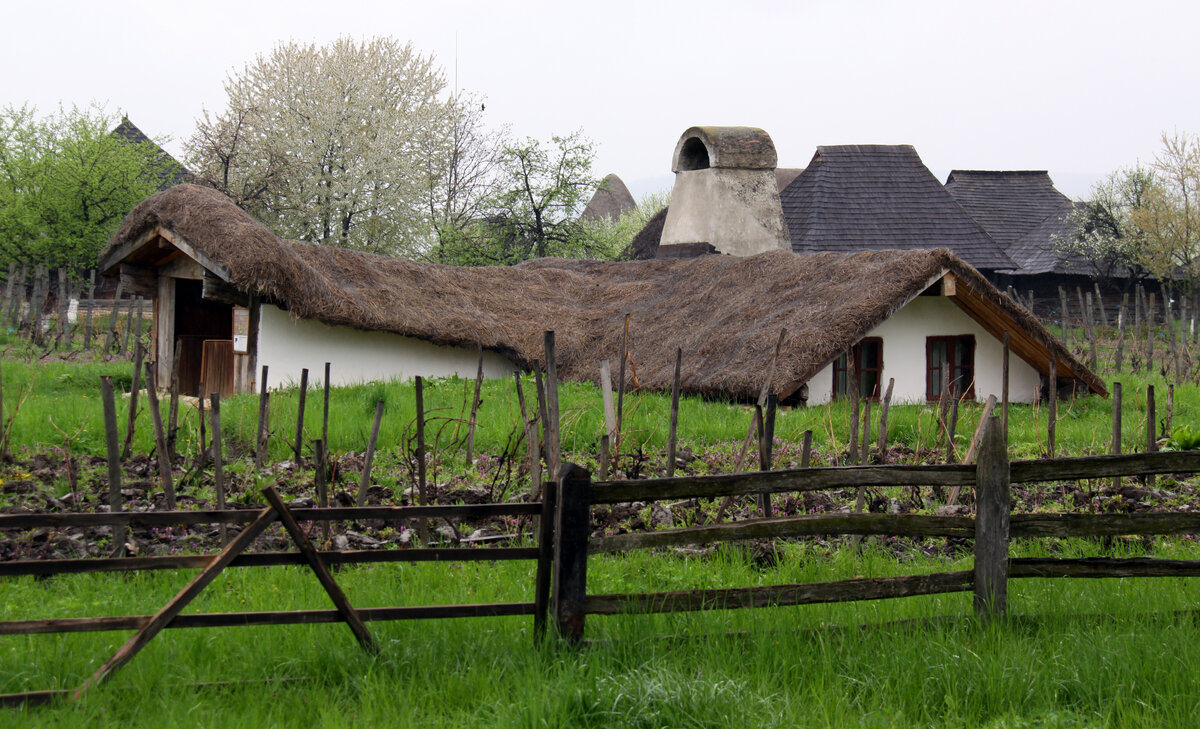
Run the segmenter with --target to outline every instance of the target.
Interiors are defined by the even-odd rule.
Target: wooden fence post
[[[220,412],[220,394],[214,391],[210,396],[210,412],[212,420],[212,450],[214,466],[214,488],[216,500],[216,508],[221,511],[225,510],[225,487],[223,469],[223,458],[222,445],[223,439]],[[223,521],[220,525],[220,537],[223,545],[228,543],[228,533],[227,526]]]
[[[1010,468],[1004,432],[997,417],[989,417],[977,457],[976,474],[976,514],[974,552],[974,607],[980,619],[986,621],[1005,616],[1006,610],[1010,500]]]
[[[628,345],[629,335],[630,314],[626,312],[622,342],[622,350],[617,385],[616,424],[616,442],[612,443],[614,451],[619,451],[620,445],[620,436],[623,414],[623,404],[625,389],[625,378],[626,364],[629,357],[629,349]]]
[[[470,466],[474,461],[474,444],[477,422],[478,408],[480,403],[481,389],[484,376],[483,363],[483,353],[481,345],[477,344],[478,363],[468,423],[468,431],[465,449],[465,463]]]
[[[269,408],[268,378],[269,366],[263,365],[261,371],[259,406],[255,443],[255,468],[260,470],[263,466],[268,444],[267,439]]]
[[[294,459],[298,465],[302,462],[301,452],[303,441],[304,417],[305,408],[308,385],[308,368],[302,368],[301,379],[298,396],[298,408],[294,448]]]
[[[155,376],[155,362],[146,362],[145,371],[148,406],[151,415],[154,432],[158,468],[166,504],[168,510],[174,511],[177,505],[172,476],[172,462],[169,456],[165,429],[157,395],[157,384]]]
[[[1047,430],[1047,458],[1053,458],[1055,454],[1056,438],[1057,402],[1057,389],[1056,358],[1051,357],[1047,374],[1048,417]]]
[[[559,408],[557,362],[554,331],[544,331],[545,370],[546,374],[545,393],[548,419],[545,421],[544,432],[548,448],[548,466],[555,475],[561,472],[560,412]]]
[[[1122,384],[1119,382],[1114,382],[1112,392],[1112,435],[1111,454],[1120,454],[1122,450]],[[1121,484],[1121,476],[1116,476],[1113,480],[1113,488],[1119,488]]]
[[[127,459],[132,455],[132,443],[135,433],[135,425],[137,413],[139,392],[141,388],[141,371],[144,354],[140,338],[135,340],[135,353],[130,395],[129,414],[127,430],[122,452],[122,458]]]
[[[881,461],[886,464],[886,460],[888,445],[888,414],[894,386],[894,378],[889,378],[888,385],[881,402],[881,409],[879,421],[879,430],[877,448]]]
[[[385,403],[381,400],[376,403],[374,420],[365,457],[364,464],[360,479],[356,502],[356,506],[364,506],[366,502],[366,496],[370,481],[372,466]]]
[[[666,459],[666,477],[670,478],[674,476],[675,467],[680,389],[682,349],[678,347],[674,370],[669,418],[669,429]]]
[[[590,472],[570,462],[563,464],[558,477],[558,502],[555,516],[554,535],[554,568],[551,607],[561,637],[574,645],[582,639],[585,630],[587,551],[590,526],[590,495],[591,485]]]
[[[119,448],[116,410],[111,376],[101,376],[101,391],[105,426],[110,512],[114,513],[122,511],[120,452]],[[124,554],[127,535],[127,526],[123,524],[112,526],[113,556],[120,556]]]
[[[550,605],[551,591],[551,581],[556,550],[554,525],[557,505],[557,483],[547,482],[543,488],[542,514],[539,518],[538,555],[535,583],[535,603],[534,628],[535,640],[540,640],[544,634]]]
[[[330,394],[331,362],[324,362],[323,396],[322,440],[328,445],[328,428],[329,418]]]

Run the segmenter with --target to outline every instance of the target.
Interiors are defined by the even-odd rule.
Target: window
[[[948,373],[951,393],[956,396],[974,397],[974,358],[975,338],[971,335],[948,337],[927,337],[927,400],[935,400],[940,398],[944,373]]]
[[[878,400],[881,394],[881,385],[883,366],[883,342],[881,338],[865,338],[852,348],[859,384],[859,395],[863,398]],[[834,397],[845,397],[848,392],[847,356],[843,354],[834,361]]]

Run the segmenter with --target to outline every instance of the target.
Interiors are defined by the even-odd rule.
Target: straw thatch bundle
[[[218,192],[192,185],[182,185],[144,200],[131,212],[102,257],[102,268],[112,270],[124,245],[160,225],[227,270],[232,285],[290,311],[293,316],[369,330],[387,331],[444,345],[483,346],[527,367],[541,361],[544,330],[556,330],[561,377],[570,380],[596,379],[600,359],[619,359],[625,313],[631,313],[631,352],[642,387],[669,388],[677,346],[684,351],[682,386],[686,392],[752,398],[762,386],[780,329],[789,331],[775,376],[776,392],[785,397],[948,270],[1003,309],[1062,360],[1072,358],[1035,320],[988,284],[979,274],[946,250],[879,251],[801,255],[777,251],[747,258],[712,255],[695,258],[623,262],[541,259],[510,267],[455,267],[280,240]]]

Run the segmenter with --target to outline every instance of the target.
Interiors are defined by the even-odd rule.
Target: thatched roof
[[[624,182],[615,174],[607,174],[599,184],[596,191],[581,214],[581,218],[585,220],[599,220],[606,219],[612,221],[618,220],[622,214],[636,208],[636,202]]]
[[[1067,218],[1074,205],[1068,197],[1056,189],[1047,171],[1041,170],[1018,171],[952,170],[944,186],[965,210],[1002,246],[1017,266],[1006,273],[1021,275],[1056,273],[1087,275],[1092,272],[1084,260],[1058,253],[1054,238],[1068,236],[1074,231]]]
[[[131,122],[127,117],[123,117],[121,123],[110,132],[111,136],[121,139],[133,145],[149,144],[157,151],[157,156],[161,166],[159,190],[165,190],[178,184],[194,182],[194,175]]]
[[[775,378],[776,391],[785,397],[884,320],[949,271],[959,287],[1029,347],[1019,355],[1044,370],[1050,356],[1058,357],[1060,376],[1076,376],[1102,394],[1104,383],[1073,358],[1037,321],[947,250],[879,251],[807,255],[773,252],[745,258],[714,255],[688,259],[618,262],[542,259],[510,267],[457,268],[278,239],[217,191],[186,184],[146,199],[131,212],[101,257],[101,269],[109,273],[122,263],[153,265],[175,251],[157,244],[155,230],[206,260],[205,266],[239,289],[285,307],[293,316],[369,330],[383,330],[447,345],[483,346],[527,367],[541,359],[543,330],[556,330],[561,377],[576,380],[595,380],[601,358],[618,359],[625,313],[631,313],[632,353],[641,386],[655,389],[669,388],[676,347],[684,349],[683,389],[690,393],[753,398],[762,386],[780,329],[789,331]]]
[[[793,251],[799,253],[947,247],[979,270],[1013,269],[1013,263],[986,231],[960,206],[923,163],[911,145],[842,145],[819,147],[807,168],[781,193],[781,202],[791,235]]]

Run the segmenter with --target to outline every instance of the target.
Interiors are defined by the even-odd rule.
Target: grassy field
[[[519,618],[369,624],[384,649],[376,659],[363,654],[343,625],[167,630],[107,684],[78,703],[0,711],[0,726],[188,726],[659,727],[794,726],[1067,727],[1194,726],[1200,663],[1185,647],[1200,639],[1200,621],[1192,612],[1200,598],[1200,580],[1022,580],[1009,583],[1011,619],[984,627],[973,620],[970,593],[849,604],[675,615],[592,617],[586,647],[533,646],[531,619]],[[696,559],[652,552],[596,556],[589,561],[589,593],[758,585],[967,569],[971,559],[936,541],[919,544],[883,541],[858,551],[820,542],[785,543],[779,561],[765,564],[733,546]],[[75,453],[103,454],[98,379],[102,373],[128,384],[128,362],[34,363],[11,357],[2,361],[6,415],[20,403],[10,437],[19,454],[61,451],[68,437]],[[338,571],[337,578],[356,607],[532,599],[532,564],[369,565]],[[0,579],[0,620],[153,613],[191,577],[190,572]],[[0,692],[76,687],[128,637],[128,633],[0,636]],[[388,382],[333,390],[329,439],[334,453],[364,449],[375,401],[388,403],[381,436],[380,483],[408,479],[398,462],[413,414],[411,385]],[[189,612],[325,608],[328,602],[310,573],[298,568],[229,570],[189,607]],[[700,473],[727,465],[750,420],[744,407],[683,398],[680,437],[701,456],[688,467]],[[844,402],[782,412],[777,424],[781,468],[799,457],[794,442],[806,428],[815,431],[816,463],[831,463],[844,451],[848,416]],[[1113,402],[1089,396],[1059,405],[1059,450],[1072,454],[1108,452]],[[603,420],[599,394],[591,385],[565,385],[562,393],[565,451],[584,463],[594,458]],[[456,461],[471,382],[450,379],[432,382],[425,398],[437,417],[444,476],[464,472]],[[627,399],[626,450],[643,450],[659,465],[667,430],[667,397],[637,392]],[[494,456],[511,443],[519,411],[512,381],[485,383],[477,443]],[[889,417],[897,459],[936,444],[935,411],[927,405],[901,405]],[[1125,450],[1140,449],[1145,441],[1145,385],[1157,385],[1160,421],[1165,415],[1166,382],[1125,373],[1113,377],[1125,383]],[[1041,406],[1013,406],[1009,441],[1014,457],[1034,457],[1043,450],[1047,416]],[[233,453],[252,438],[257,401],[237,396],[223,405]],[[1200,559],[1200,544],[1184,539],[1116,545],[1116,555]],[[289,458],[296,392],[273,397],[273,457]],[[1017,556],[1089,556],[1101,554],[1099,545],[1083,541],[1015,544]],[[1181,383],[1175,391],[1174,424],[1195,424],[1200,397],[1195,383]],[[963,448],[978,419],[979,406],[964,406],[958,431]],[[309,398],[308,438],[320,437],[319,388]],[[185,451],[196,443],[196,411],[188,409],[181,440]],[[151,450],[149,421],[141,415],[135,451]],[[194,683],[235,682],[196,689]]]

